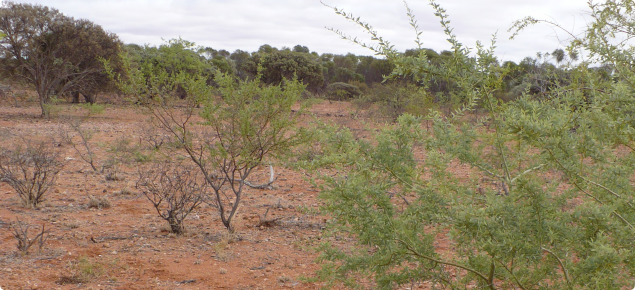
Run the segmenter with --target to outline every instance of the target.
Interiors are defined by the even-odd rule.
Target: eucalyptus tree
[[[324,83],[324,78],[322,70],[322,65],[313,54],[307,53],[273,49],[269,46],[263,45],[258,53],[253,55],[248,68],[249,73],[256,76],[260,67],[261,78],[263,82],[267,84],[278,85],[283,83],[285,79],[292,79],[296,77],[300,81],[306,85],[308,90],[315,91],[321,88]]]
[[[116,35],[105,31],[98,25],[86,20],[76,20],[61,13],[55,9],[44,6],[18,3],[5,1],[0,9],[0,31],[7,36],[0,41],[0,58],[2,73],[6,76],[21,80],[33,86],[39,97],[40,105],[42,109],[42,116],[47,117],[49,112],[49,103],[53,94],[59,95],[72,90],[84,90],[93,92],[103,89],[103,83],[106,79],[103,74],[104,70],[99,59],[109,60],[115,67],[118,58],[121,43]]]

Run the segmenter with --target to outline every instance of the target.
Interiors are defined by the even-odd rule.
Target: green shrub
[[[81,104],[74,104],[73,107],[79,110],[84,111],[84,116],[87,117],[101,114],[105,111],[106,107],[106,106],[102,104],[90,103],[83,103]]]
[[[369,107],[370,104],[376,104],[378,113],[389,118],[396,121],[398,117],[404,113],[408,113],[417,116],[425,116],[434,105],[432,96],[423,88],[411,83],[391,82],[384,84],[377,84],[372,87],[366,95],[360,96],[353,101],[361,107]]]
[[[336,100],[347,100],[358,96],[362,94],[361,90],[356,86],[348,83],[336,82],[328,85],[326,89],[326,93],[329,99]]]
[[[398,123],[379,133],[372,141],[358,140],[346,129],[326,134],[319,147],[323,152],[302,164],[308,168],[330,168],[328,175],[321,176],[323,208],[333,218],[328,230],[335,235],[349,237],[357,242],[354,249],[330,242],[323,245],[320,259],[325,263],[319,277],[330,282],[341,282],[352,287],[360,287],[359,279],[373,279],[372,288],[387,289],[426,282],[448,289],[470,288],[503,289],[626,289],[632,287],[635,270],[635,253],[632,249],[635,220],[633,173],[635,169],[635,117],[635,100],[632,96],[635,75],[628,65],[634,58],[629,47],[610,44],[611,31],[626,31],[632,16],[623,10],[630,2],[610,1],[592,8],[593,22],[584,38],[574,43],[593,52],[598,60],[616,62],[615,82],[604,84],[586,62],[572,69],[578,79],[566,87],[551,88],[548,98],[535,99],[528,94],[503,105],[493,94],[503,86],[501,80],[508,71],[497,65],[492,50],[477,44],[475,56],[452,35],[445,10],[432,3],[452,46],[451,55],[441,66],[444,71],[430,67],[425,55],[405,56],[397,52],[365,23],[338,9],[338,13],[364,27],[380,44],[377,50],[396,65],[393,76],[412,76],[423,83],[434,77],[452,77],[465,101],[460,108],[446,117],[435,111],[428,116],[433,122],[432,133],[423,129],[419,118],[406,114],[398,118]],[[488,115],[477,122],[465,122],[464,116],[472,111],[478,103],[487,108]],[[412,25],[418,29],[409,9]]]
[[[255,168],[277,156],[288,153],[292,147],[304,142],[309,135],[305,128],[295,128],[297,115],[290,108],[299,101],[306,86],[296,80],[285,80],[279,85],[268,85],[263,83],[258,75],[255,80],[237,80],[230,76],[219,72],[214,77],[217,88],[209,86],[203,76],[194,76],[182,73],[172,74],[159,70],[151,73],[153,82],[147,82],[143,72],[128,65],[124,66],[130,78],[124,79],[110,71],[111,77],[117,79],[119,88],[130,95],[141,104],[141,109],[151,117],[153,126],[162,134],[171,136],[173,141],[169,149],[178,150],[192,162],[201,173],[211,192],[209,200],[217,209],[223,224],[230,232],[235,231],[232,222],[238,210],[245,186],[250,186],[248,179]],[[174,91],[182,88],[186,91],[184,96],[175,97]],[[193,121],[195,115],[199,115],[204,121]],[[175,152],[168,152],[173,157]],[[214,96],[213,91],[220,97]]]

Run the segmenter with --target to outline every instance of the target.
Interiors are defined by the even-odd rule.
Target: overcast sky
[[[347,42],[325,28],[330,27],[344,31],[350,35],[368,39],[362,30],[321,4],[319,0],[108,0],[41,0],[23,1],[16,2],[36,3],[56,8],[66,15],[88,19],[117,34],[126,43],[158,45],[162,43],[162,39],[181,38],[216,49],[256,51],[261,44],[269,44],[275,47],[292,47],[297,44],[306,45],[312,52],[344,54],[350,52],[360,55],[372,55],[371,51]],[[497,54],[502,60],[518,61],[527,56],[535,56],[535,52],[549,52],[566,45],[566,34],[545,25],[539,25],[528,29],[515,40],[508,40],[510,35],[507,31],[513,21],[528,16],[556,21],[575,33],[580,33],[586,24],[588,8],[584,0],[437,0],[448,12],[455,33],[463,44],[473,47],[478,39],[489,45],[492,33],[498,33]],[[414,33],[409,24],[403,2],[399,0],[323,0],[326,4],[342,8],[369,23],[386,39],[392,42],[401,51],[414,47]],[[423,33],[421,37],[425,46],[439,51],[450,48],[428,1],[412,0],[407,3],[415,14]]]

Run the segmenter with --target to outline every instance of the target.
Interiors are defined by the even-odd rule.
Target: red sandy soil
[[[314,249],[323,239],[322,232],[327,218],[318,214],[317,210],[321,204],[317,197],[319,191],[308,183],[306,173],[275,167],[277,179],[270,189],[248,189],[235,222],[236,234],[232,237],[225,230],[215,209],[205,205],[193,212],[186,220],[187,233],[181,236],[168,233],[166,221],[160,218],[151,204],[135,187],[137,168],[123,168],[125,180],[107,181],[103,174],[94,173],[88,164],[82,161],[70,145],[60,144],[65,164],[56,185],[46,196],[47,201],[37,209],[24,208],[14,190],[5,183],[0,183],[0,287],[5,290],[25,289],[319,289],[323,283],[307,283],[302,277],[313,277],[319,266],[315,261],[317,254]],[[95,149],[99,162],[107,157],[106,145],[120,138],[138,140],[147,118],[131,107],[123,105],[108,105],[103,113],[88,118],[83,126],[95,133],[90,143]],[[18,108],[5,104],[0,107],[0,144],[6,148],[14,146],[7,131],[23,136],[54,137],[64,117],[77,112],[70,104],[62,104],[57,115],[48,120],[39,117],[40,110],[35,103]],[[314,116],[351,128],[360,135],[371,135],[363,129],[370,121],[348,103],[323,101],[310,109],[307,121]],[[40,253],[35,245],[25,257],[19,253],[9,225],[19,219],[32,225],[32,236],[43,225],[51,234]],[[112,207],[105,209],[88,208],[89,196],[109,199]],[[267,219],[279,219],[277,225],[270,227],[256,227],[267,208],[270,208]]]

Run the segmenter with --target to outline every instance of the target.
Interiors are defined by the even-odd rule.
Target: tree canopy
[[[105,59],[114,64],[118,63],[119,52],[121,43],[116,35],[105,31],[98,25],[83,19],[78,20],[65,16],[55,9],[39,5],[23,4],[11,2],[3,2],[0,12],[0,31],[7,36],[0,41],[0,62],[2,66],[2,72],[5,76],[15,78],[33,86],[38,94],[42,111],[42,116],[48,116],[48,106],[52,94],[60,94],[73,90],[82,90],[94,92],[105,89],[107,82],[100,59]]]

